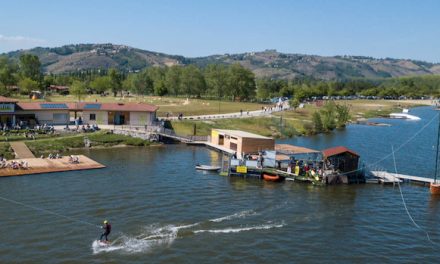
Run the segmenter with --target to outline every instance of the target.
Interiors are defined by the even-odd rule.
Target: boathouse
[[[329,148],[322,151],[323,156],[324,160],[328,166],[332,166],[336,170],[342,173],[345,173],[357,170],[359,161],[359,155],[355,152],[345,147],[341,146],[336,146],[338,147]]]
[[[323,159],[326,173],[328,177],[325,179],[327,183],[358,183],[365,182],[365,178],[363,174],[358,170],[359,166],[359,160],[360,156],[354,151],[342,146],[336,146],[338,147],[329,148],[322,151]]]
[[[156,112],[158,107],[153,105],[142,103],[104,103],[92,102],[94,103],[84,102],[75,103],[69,102],[19,102],[16,100],[0,96],[0,120],[1,124],[6,124],[12,126],[20,122],[20,121],[30,126],[37,124],[60,125],[65,125],[70,124],[72,118],[81,117],[82,123],[102,125],[124,125],[143,126],[152,124],[156,118]]]
[[[251,154],[255,154],[261,151],[266,150],[274,150],[275,146],[275,142],[273,138],[263,136],[243,131],[236,130],[212,129],[211,134],[211,145],[218,146],[229,149],[236,152],[239,157],[242,153]]]

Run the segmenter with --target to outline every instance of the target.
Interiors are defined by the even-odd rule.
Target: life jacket
[[[111,231],[111,224],[106,224],[105,227],[105,231],[106,233],[110,233]]]

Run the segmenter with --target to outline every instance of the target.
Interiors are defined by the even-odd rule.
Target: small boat
[[[269,181],[276,182],[283,180],[283,178],[277,175],[272,175],[264,173],[263,174],[263,178],[265,181]]]
[[[402,113],[391,113],[389,118],[400,119],[417,120],[421,120],[421,118],[413,115],[408,114],[409,110],[407,109],[403,109]]]
[[[198,164],[194,167],[198,170],[211,171],[216,171],[220,170],[220,167],[219,166],[215,166],[203,165]]]

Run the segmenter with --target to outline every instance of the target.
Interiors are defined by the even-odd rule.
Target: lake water
[[[196,163],[220,163],[220,154],[202,147],[190,147],[183,145],[167,145],[162,147],[92,150],[81,152],[109,167],[101,170],[45,174],[25,177],[0,178],[0,196],[26,205],[0,200],[0,263],[312,263],[373,263],[395,262],[436,263],[440,255],[440,201],[430,195],[428,188],[415,185],[401,185],[409,211],[423,230],[416,228],[407,216],[397,187],[370,184],[316,187],[311,185],[288,182],[282,183],[270,183],[254,179],[229,178],[193,170]],[[423,118],[418,122],[395,120],[376,120],[393,124],[389,127],[350,125],[347,129],[330,134],[279,141],[320,149],[337,145],[344,145],[358,152],[367,165],[373,164],[391,152],[392,144],[396,149],[426,125],[418,135],[396,153],[397,172],[428,177],[434,173],[434,149],[437,121],[430,122],[437,113],[429,108],[417,108],[411,112]],[[104,219],[109,219],[114,229],[109,238],[115,242],[108,248],[97,247],[93,242],[101,232],[97,227]],[[392,157],[378,163],[373,167],[393,170]],[[432,243],[428,240],[425,231],[429,233]]]

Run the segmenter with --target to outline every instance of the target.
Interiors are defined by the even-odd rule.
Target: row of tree
[[[43,75],[41,64],[37,55],[25,54],[19,58],[18,64],[5,57],[0,57],[0,95],[7,95],[12,92],[6,87],[18,86],[21,93],[26,94],[33,90],[44,90],[52,84],[57,85],[71,86],[70,92],[74,94],[95,93],[104,93],[111,91],[116,96],[126,90],[138,95],[145,95],[226,98],[233,100],[264,100],[278,96],[293,97],[300,101],[308,98],[324,96],[346,96],[355,95],[389,97],[405,96],[410,97],[433,96],[440,97],[440,75],[431,75],[370,80],[366,79],[342,81],[327,81],[308,79],[283,80],[269,79],[256,79],[253,73],[239,64],[225,65],[212,64],[202,68],[193,65],[164,67],[151,67],[137,73],[126,73],[113,69],[106,70],[102,69],[87,70],[57,75]]]
[[[279,96],[294,97],[301,101],[307,98],[327,96],[350,96],[355,95],[388,98],[396,98],[400,96],[415,97],[429,96],[440,97],[440,75],[426,75],[420,76],[403,77],[371,80],[367,79],[358,80],[336,81],[325,81],[302,79],[293,81],[279,80],[261,79],[257,80],[257,99],[264,99]]]
[[[98,93],[102,94],[110,91],[116,96],[126,90],[138,95],[156,95],[161,96],[168,95],[173,96],[225,98],[247,100],[255,98],[256,87],[254,74],[240,64],[224,65],[209,65],[203,69],[194,65],[163,67],[151,67],[137,73],[123,73],[115,69],[85,71],[81,73],[72,73],[64,75],[50,75],[42,76],[41,65],[37,56],[29,54],[20,56],[20,60],[17,65],[3,56],[0,61],[0,83],[2,87],[0,94],[4,95],[9,92],[6,88],[15,85],[19,86],[21,92],[25,94],[33,90],[42,90],[51,85],[60,85],[71,86],[70,92],[74,94],[81,94],[87,92]]]

